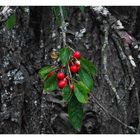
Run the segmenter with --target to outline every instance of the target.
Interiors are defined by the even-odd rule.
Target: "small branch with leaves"
[[[96,73],[96,69],[94,65],[88,60],[86,58],[82,57],[79,51],[75,51],[73,52],[69,47],[65,47],[59,50],[59,56],[61,63],[59,66],[46,66],[41,69],[40,69],[39,73],[40,77],[44,80],[44,90],[46,93],[58,90],[62,92],[63,100],[67,103],[68,107],[68,113],[70,121],[73,126],[76,130],[80,131],[82,125],[83,115],[83,105],[87,103],[88,101],[88,95],[93,89],[93,81],[92,76]]]
[[[66,42],[66,29],[63,11],[62,7],[60,6],[60,11],[62,26],[61,24],[63,42],[63,46],[59,51],[59,53],[60,65],[56,66],[46,66],[40,69],[39,72],[40,78],[44,80],[44,90],[46,93],[51,92],[57,90],[61,91],[63,97],[63,101],[67,103],[68,107],[68,113],[69,119],[73,127],[78,131],[80,131],[82,124],[84,114],[83,109],[83,105],[87,103],[88,101],[88,95],[93,89],[93,75],[95,75],[96,71],[96,69],[94,65],[88,60],[86,58],[82,57],[80,52],[79,51],[75,51],[72,47],[68,46]]]

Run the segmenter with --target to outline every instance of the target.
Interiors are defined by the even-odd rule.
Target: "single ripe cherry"
[[[62,80],[58,82],[58,86],[61,90],[62,89],[67,85],[66,81]]]
[[[77,58],[75,59],[80,59],[81,55],[79,51],[75,51],[73,55],[73,57]]]
[[[48,78],[49,78],[55,74],[56,73],[52,71],[52,72],[49,73],[47,77]]]
[[[74,84],[70,84],[70,88],[72,92],[74,89]]]
[[[72,65],[70,68],[71,72],[73,73],[77,73],[78,71],[77,66],[76,65]]]
[[[57,79],[59,80],[63,80],[65,78],[65,74],[63,72],[59,72],[57,75]]]

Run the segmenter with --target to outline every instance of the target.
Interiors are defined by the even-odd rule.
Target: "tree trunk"
[[[139,104],[140,78],[140,56],[139,37],[140,7],[86,7],[83,13],[78,7],[67,7],[69,15],[66,22],[68,23],[67,44],[80,51],[83,55],[94,63],[97,69],[97,75],[94,77],[95,85],[93,93],[90,97],[90,102],[86,105],[85,104],[83,125],[80,133],[97,134],[117,134],[140,133],[140,108]],[[67,115],[67,109],[65,104],[61,102],[61,93],[51,93],[45,94],[43,91],[43,83],[38,75],[38,70],[45,65],[52,64],[51,53],[53,49],[59,50],[62,45],[62,38],[60,26],[57,22],[56,17],[53,13],[52,7],[18,7],[16,10],[16,15],[17,19],[15,27],[11,30],[7,30],[5,27],[4,22],[1,23],[0,30],[0,102],[0,134],[42,134],[77,133],[70,124]],[[124,27],[125,28],[121,28],[121,22]]]

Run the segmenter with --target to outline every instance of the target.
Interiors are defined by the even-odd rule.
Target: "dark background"
[[[94,63],[97,69],[97,74],[94,78],[95,82],[94,95],[100,102],[103,107],[117,118],[128,125],[125,126],[104,111],[92,98],[89,103],[84,108],[85,112],[82,129],[80,133],[97,134],[131,134],[140,133],[139,122],[140,118],[139,107],[139,93],[140,74],[139,61],[140,59],[139,48],[134,49],[134,44],[130,43],[124,40],[126,33],[135,38],[134,42],[139,45],[140,33],[140,7],[111,7],[106,7],[112,15],[105,18],[93,12],[90,7],[86,7],[84,12],[80,11],[79,7],[67,7],[69,15],[65,21],[69,23],[68,28],[72,33],[78,32],[82,29],[86,28],[86,31],[81,38],[77,38],[68,32],[67,37],[67,43],[72,47],[80,51],[83,55]],[[67,113],[67,109],[65,104],[61,102],[61,94],[57,93],[43,94],[43,83],[38,75],[38,70],[43,66],[47,64],[51,64],[52,60],[50,56],[53,48],[59,50],[58,46],[62,46],[62,39],[60,33],[61,31],[54,15],[51,7],[43,6],[45,7],[18,7],[16,10],[16,15],[17,19],[16,24],[12,30],[5,29],[4,23],[1,23],[0,30],[0,133],[3,134],[59,134],[77,133],[71,126],[68,120]],[[104,75],[103,54],[102,49],[104,42],[104,30],[105,26],[104,21],[107,21],[109,26],[109,20],[115,22],[116,20],[120,20],[125,28],[123,29],[109,29],[109,44],[106,51],[107,57],[107,72],[113,84],[116,88],[121,101],[117,103],[114,93],[106,81]],[[133,68],[128,59],[128,55],[132,55],[136,63],[137,67]],[[127,58],[127,59],[122,59],[122,55],[119,49],[119,45]],[[134,77],[135,83],[129,90],[131,82]],[[134,127],[135,131],[130,130],[127,126]],[[121,37],[117,34],[122,33]]]

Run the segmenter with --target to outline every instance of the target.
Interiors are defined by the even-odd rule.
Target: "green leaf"
[[[69,103],[68,104],[68,111],[69,119],[73,127],[78,131],[80,131],[82,124],[84,112],[83,114],[83,105],[80,103],[78,101],[75,96],[72,96],[72,97]]]
[[[86,85],[82,82],[77,82],[79,83],[75,83],[74,86],[74,92],[77,99],[80,103],[87,103],[88,99],[88,94],[89,90]]]
[[[46,92],[53,91],[57,89],[57,85],[56,74],[55,74],[49,78],[45,80],[44,85],[44,89]]]
[[[81,12],[84,12],[85,8],[85,6],[79,6]]]
[[[80,64],[81,64],[81,68],[85,69],[87,72],[91,73],[91,75],[95,75],[96,73],[96,69],[94,65],[92,64],[94,63],[92,63],[88,60],[83,57],[81,57]]]
[[[65,66],[66,66],[68,62],[70,57],[71,51],[68,47],[65,47],[61,49],[60,52],[60,59],[64,67]]]
[[[13,28],[16,22],[16,14],[14,12],[14,14],[10,16],[8,20],[7,20],[5,24],[6,28],[10,30],[11,29]]]
[[[70,100],[71,96],[71,91],[69,87],[70,86],[66,86],[62,91],[63,95],[63,99],[67,102]]]
[[[80,69],[78,73],[79,73],[80,79],[91,91],[93,88],[93,80],[91,76],[91,74],[90,74],[83,69]]]
[[[39,75],[41,79],[45,79],[48,73],[50,73],[53,69],[54,71],[54,67],[48,66],[44,66],[46,67],[41,68],[38,73],[39,73]]]

